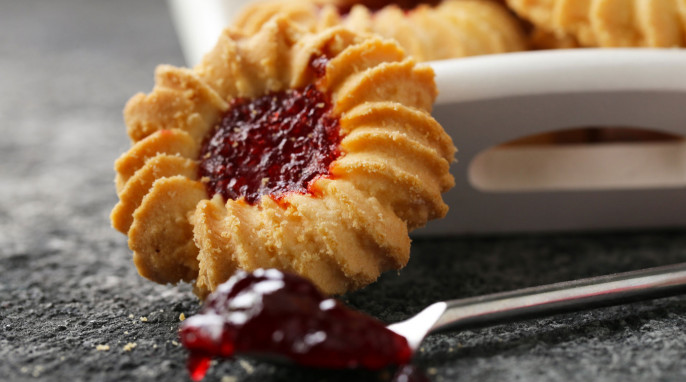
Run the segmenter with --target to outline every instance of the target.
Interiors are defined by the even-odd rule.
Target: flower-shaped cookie
[[[254,33],[268,20],[276,14],[282,14],[311,31],[319,31],[330,26],[341,25],[355,31],[376,33],[384,37],[396,40],[408,54],[420,61],[428,61],[479,55],[511,52],[526,50],[526,38],[517,19],[501,4],[479,0],[407,1],[398,3],[387,1],[363,1],[358,4],[348,0],[268,0],[254,3],[245,8],[236,18],[236,26],[247,33]]]
[[[576,39],[580,45],[591,47],[681,47],[686,46],[686,1],[681,0],[535,0],[507,0],[508,5],[522,17],[532,22],[536,27],[553,34],[563,40]]]
[[[408,231],[421,226],[430,219],[443,217],[448,210],[440,195],[455,183],[448,169],[456,151],[449,136],[429,114],[436,94],[432,70],[407,58],[395,42],[337,27],[309,34],[282,17],[268,21],[253,37],[228,28],[214,48],[195,69],[158,66],[153,92],[134,96],[125,107],[125,119],[133,146],[115,162],[118,202],[111,215],[114,227],[127,234],[137,268],[144,277],[163,283],[195,280],[196,293],[203,298],[237,269],[276,268],[305,275],[329,295],[369,285],[385,270],[402,268],[408,261],[410,244]]]

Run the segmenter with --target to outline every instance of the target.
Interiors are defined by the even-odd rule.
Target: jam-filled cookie
[[[408,232],[446,214],[448,208],[440,196],[455,183],[448,169],[456,151],[449,136],[429,114],[436,94],[433,70],[407,57],[395,42],[335,27],[312,35],[284,18],[274,18],[252,36],[227,28],[216,46],[193,70],[160,65],[156,70],[154,91],[134,96],[125,107],[125,120],[133,146],[115,162],[117,190],[120,200],[110,216],[114,227],[127,234],[139,274],[161,283],[195,280],[196,293],[203,298],[238,269],[272,268],[302,274],[331,295],[371,284],[384,270],[399,269],[408,262],[410,243]]]
[[[553,34],[562,39],[574,39],[582,46],[595,47],[686,47],[686,0],[507,0],[507,4],[519,15],[533,23],[536,27]]]
[[[518,21],[503,5],[495,2],[476,0],[411,1],[392,2],[388,1],[365,1],[355,2],[344,0],[266,0],[249,5],[240,13],[235,21],[235,26],[247,33],[254,33],[268,20],[275,15],[282,14],[311,31],[318,31],[338,24],[356,31],[375,33],[396,40],[408,54],[420,61],[428,61],[479,55],[520,51],[526,49],[526,39]]]

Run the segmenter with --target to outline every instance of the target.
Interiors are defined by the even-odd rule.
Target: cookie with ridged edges
[[[554,34],[562,39],[574,38],[581,46],[594,47],[686,47],[686,0],[507,0],[507,4],[521,17],[533,23],[536,27]]]
[[[336,27],[312,34],[285,18],[273,18],[253,35],[227,28],[215,46],[193,70],[160,65],[155,73],[155,87],[150,94],[137,94],[126,105],[124,117],[133,146],[115,162],[118,202],[110,216],[114,227],[127,235],[140,274],[157,282],[195,281],[195,292],[203,298],[238,269],[276,268],[306,276],[327,294],[338,294],[373,283],[383,271],[402,268],[408,262],[410,247],[408,232],[446,214],[448,208],[441,195],[455,184],[448,169],[456,151],[451,139],[429,113],[437,92],[432,69],[408,58],[396,42]]]
[[[267,0],[251,4],[241,11],[235,21],[235,26],[247,33],[254,33],[268,20],[279,13],[314,32],[339,24],[354,31],[376,33],[384,37],[396,40],[408,54],[420,61],[429,61],[478,55],[512,52],[525,50],[527,46],[526,39],[519,22],[503,5],[494,2],[477,0],[410,1],[398,3],[386,1],[355,2],[331,0]]]

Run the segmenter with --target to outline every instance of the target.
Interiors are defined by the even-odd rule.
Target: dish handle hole
[[[523,137],[489,148],[476,155],[469,165],[468,178],[473,187],[484,192],[512,192],[567,191],[666,188],[686,187],[686,139],[682,136],[650,129],[601,127],[597,128],[572,128]]]

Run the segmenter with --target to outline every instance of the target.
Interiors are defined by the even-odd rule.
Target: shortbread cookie
[[[129,101],[123,114],[134,146],[116,161],[118,202],[110,216],[114,227],[127,235],[140,274],[161,284],[195,280],[196,293],[203,298],[238,269],[275,268],[304,275],[329,294],[342,293],[374,282],[382,271],[401,268],[408,262],[410,243],[408,232],[446,214],[448,208],[440,195],[455,184],[448,168],[456,151],[449,136],[429,114],[436,95],[433,70],[406,57],[396,42],[335,27],[312,35],[284,18],[273,18],[252,36],[229,28],[222,34],[216,47],[193,70],[160,65],[156,72],[156,85],[150,94],[138,94]]]
[[[240,13],[235,21],[236,27],[249,34],[254,33],[268,20],[275,15],[282,14],[313,32],[336,25],[341,25],[355,31],[376,33],[382,36],[396,40],[408,54],[420,61],[429,61],[470,56],[518,51],[526,49],[525,37],[518,21],[499,3],[477,0],[446,0],[438,2],[407,2],[401,3],[405,8],[395,4],[383,5],[392,2],[384,1],[362,2],[358,4],[343,0],[268,0],[255,3],[247,7]]]
[[[576,39],[570,35],[557,35],[553,32],[548,31],[540,28],[534,28],[529,32],[528,39],[528,44],[531,50],[564,49],[571,49],[580,47]]]
[[[686,0],[507,0],[508,5],[522,17],[544,31],[552,33],[561,39],[573,38],[583,46],[592,47],[683,47],[686,43]]]

